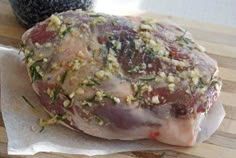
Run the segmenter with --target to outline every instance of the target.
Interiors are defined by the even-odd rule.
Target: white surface
[[[236,0],[97,0],[98,5],[97,10],[104,12],[114,13],[115,14],[119,14],[119,12],[128,11],[139,10],[153,12],[161,14],[176,16],[196,20],[201,21],[218,24],[226,25],[236,27]]]

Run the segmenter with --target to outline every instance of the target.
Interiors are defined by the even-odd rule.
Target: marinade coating
[[[46,111],[55,119],[61,122],[68,127],[98,137],[109,139],[131,140],[147,138],[174,145],[189,146],[195,145],[201,122],[219,95],[222,83],[218,75],[218,67],[216,62],[205,53],[205,49],[193,40],[190,33],[176,25],[161,23],[136,17],[121,17],[76,10],[78,11],[70,11],[54,15],[30,29],[22,37],[22,48],[33,87]]]

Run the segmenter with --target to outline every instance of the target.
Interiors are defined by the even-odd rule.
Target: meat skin
[[[135,17],[120,17],[77,10],[78,11],[70,11],[54,15],[28,30],[22,37],[22,50],[25,56],[25,60],[32,83],[33,88],[37,94],[42,105],[51,116],[60,116],[60,122],[74,130],[81,131],[93,136],[109,139],[131,140],[147,138],[173,145],[186,146],[193,146],[196,142],[201,122],[218,97],[222,85],[221,80],[218,76],[218,70],[217,63],[207,55],[203,47],[196,43],[189,32],[175,25],[157,22]]]

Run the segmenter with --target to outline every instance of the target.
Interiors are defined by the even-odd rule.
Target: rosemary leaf
[[[100,83],[96,80],[92,78],[90,79],[89,79],[87,83],[83,83],[80,85],[91,87],[96,85],[100,85]]]
[[[142,81],[150,81],[155,80],[155,77],[151,77],[147,78],[138,78]]]
[[[58,86],[56,86],[53,92],[53,95],[51,101],[53,104],[57,98],[58,94],[59,94],[59,90],[60,90]]]
[[[56,118],[56,120],[61,121],[65,120],[65,119],[63,115],[57,115]]]
[[[90,80],[96,84],[96,85],[100,85],[100,84],[97,80],[93,79]]]
[[[46,127],[42,126],[39,132],[40,133],[45,129],[45,128]]]
[[[116,102],[114,96],[113,96],[109,94],[105,94],[104,98],[106,98],[111,99],[114,104],[116,104]]]
[[[204,82],[203,82],[202,78],[200,78],[198,84],[199,87],[202,88],[205,86]]]
[[[187,32],[187,30],[185,30],[184,34],[180,36],[176,36],[176,38],[175,42],[178,41],[182,41],[187,44],[192,43],[193,43],[192,40],[186,37],[185,36]]]
[[[73,26],[68,26],[62,33],[62,37],[64,37],[67,33],[71,31],[72,27]]]
[[[39,60],[37,61],[33,64],[30,66],[30,73],[32,81],[32,83],[38,80],[41,80],[42,78],[42,77],[38,71],[36,67],[39,66],[40,63],[44,61],[43,60]]]
[[[137,95],[139,95],[141,91],[143,86],[145,85],[143,84],[139,84],[137,88],[137,91],[136,91],[134,96],[135,98],[139,96]]]
[[[35,108],[31,102],[24,96],[22,96],[23,100],[27,103],[29,104],[27,105],[29,105],[33,108]]]
[[[218,81],[212,81],[211,84],[212,86],[218,84]]]
[[[97,14],[93,15],[95,14],[91,15],[88,16],[92,17],[100,17],[102,15]]]
[[[60,81],[61,83],[62,84],[63,84],[67,76],[68,72],[69,71],[65,71],[65,72],[62,77]]]
[[[31,51],[27,54],[25,56],[23,60],[26,62],[28,62],[29,58],[32,58],[34,55],[34,51],[33,50],[29,50]]]
[[[159,156],[159,158],[164,158],[165,152],[162,152]]]
[[[25,47],[26,45],[26,44],[23,40],[20,44],[20,47]]]

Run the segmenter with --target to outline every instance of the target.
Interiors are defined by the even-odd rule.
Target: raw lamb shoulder
[[[22,37],[22,48],[32,85],[46,111],[51,115],[52,119],[39,121],[42,127],[59,121],[64,125],[74,130],[81,131],[93,136],[109,139],[131,140],[147,138],[174,145],[185,146],[193,146],[200,130],[200,125],[212,105],[213,107],[221,88],[221,81],[218,75],[217,63],[206,54],[204,48],[196,43],[189,32],[175,25],[161,23],[136,17],[121,17],[76,10],[78,11],[70,11],[54,15],[30,29]]]

